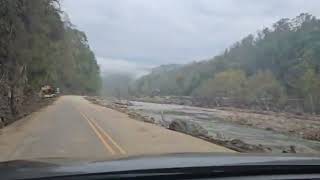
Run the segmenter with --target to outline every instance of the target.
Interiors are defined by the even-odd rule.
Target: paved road
[[[26,159],[43,158],[62,158],[66,157],[70,158],[97,159],[108,159],[133,155],[158,154],[184,152],[233,152],[223,147],[180,133],[168,130],[164,128],[131,119],[125,114],[93,104],[79,96],[62,96],[55,103],[1,130],[0,141],[0,160]]]

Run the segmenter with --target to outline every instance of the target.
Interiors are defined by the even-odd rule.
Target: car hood
[[[271,165],[320,165],[320,156],[305,156],[301,155],[297,156],[289,155],[280,155],[276,156],[274,155],[244,154],[207,154],[184,153],[182,154],[175,154],[152,156],[139,156],[114,160],[102,161],[82,161],[65,158],[44,158],[32,160],[19,160],[4,162],[0,163],[0,176],[4,179],[36,178],[56,176],[77,175],[83,174],[106,173],[126,171],[145,170],[159,169],[195,167],[222,166]]]

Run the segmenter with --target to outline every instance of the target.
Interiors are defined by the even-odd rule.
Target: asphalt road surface
[[[172,131],[152,124],[146,123],[131,119],[125,114],[90,103],[81,96],[62,96],[51,105],[36,112],[27,117],[16,122],[0,131],[0,161],[42,158],[59,158],[104,160],[135,155],[147,155],[173,153],[194,152],[234,152],[226,148],[177,132]]]

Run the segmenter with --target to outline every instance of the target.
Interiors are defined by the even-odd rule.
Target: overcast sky
[[[160,64],[177,63],[186,63],[206,59],[214,56],[224,51],[223,50],[250,33],[254,33],[258,30],[264,27],[269,27],[275,22],[281,18],[285,17],[292,18],[303,12],[310,13],[319,17],[320,13],[320,0],[63,0],[62,8],[69,16],[73,24],[79,29],[83,31],[87,34],[90,45],[94,52],[101,67],[102,71],[111,72],[117,71],[124,72],[128,71],[138,74],[142,74],[152,67]]]

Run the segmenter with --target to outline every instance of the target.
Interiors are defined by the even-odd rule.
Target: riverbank
[[[150,97],[135,99],[134,100],[138,102],[154,103],[159,104],[164,104],[183,105],[190,106],[203,107],[208,109],[215,114],[215,118],[219,118],[229,122],[265,130],[285,134],[296,136],[305,139],[311,140],[320,141],[320,115],[315,115],[303,113],[299,114],[284,112],[278,112],[261,110],[257,110],[224,106],[218,107],[214,107],[207,108],[208,103],[201,103],[186,97],[160,97],[156,96],[154,97]]]
[[[159,104],[142,102],[128,101],[115,101],[111,99],[107,100],[102,98],[91,98],[89,100],[95,103],[126,113],[133,118],[147,122],[156,124],[160,126],[185,133],[216,143],[240,152],[261,152],[284,153],[320,153],[320,142],[316,141],[307,140],[300,137],[284,133],[280,133],[269,130],[257,128],[243,124],[237,123],[231,120],[231,116],[234,119],[238,118],[234,111],[213,109],[171,104]],[[187,128],[183,128],[179,127],[174,129],[170,125],[177,122],[182,126],[187,126]],[[199,130],[195,132],[190,131],[189,127],[194,125],[196,127],[200,126]],[[257,115],[253,113],[249,115],[254,117]],[[188,132],[182,132],[187,129]],[[199,135],[198,131],[203,133]],[[178,122],[180,121],[183,121],[187,123]],[[205,131],[201,131],[202,127]],[[255,121],[254,119],[249,121]]]

